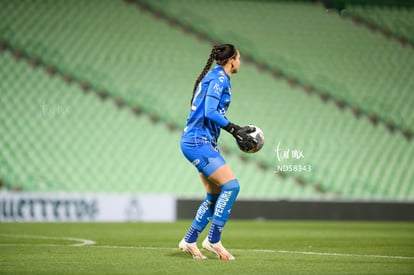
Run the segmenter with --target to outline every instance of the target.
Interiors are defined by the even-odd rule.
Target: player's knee
[[[240,191],[240,187],[239,183],[237,179],[234,179],[222,185],[222,190],[232,190],[234,192],[238,193]]]

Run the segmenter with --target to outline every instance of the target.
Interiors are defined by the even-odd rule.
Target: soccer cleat
[[[196,242],[192,243],[188,243],[183,239],[182,239],[179,244],[179,249],[182,251],[190,253],[193,257],[195,259],[207,259],[207,257],[203,255],[199,249],[198,248]]]
[[[235,257],[224,248],[220,241],[216,243],[211,243],[207,240],[209,239],[207,237],[202,243],[202,247],[207,250],[217,255],[219,259],[224,260],[235,260]]]

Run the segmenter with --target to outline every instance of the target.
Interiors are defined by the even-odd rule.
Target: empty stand
[[[361,5],[355,4],[347,5],[345,12],[366,20],[372,25],[376,26],[380,28],[389,34],[394,34],[399,37],[404,38],[414,44],[414,34],[413,30],[414,22],[414,10],[411,3],[411,6],[409,1],[406,2],[407,6],[400,6],[392,7],[385,5]]]
[[[412,92],[414,85],[411,74],[414,69],[414,57],[412,48],[402,47],[396,42],[388,41],[380,34],[356,26],[352,21],[344,20],[336,12],[326,12],[322,5],[305,3],[289,2],[226,1],[219,5],[215,2],[183,1],[143,1],[184,22],[189,22],[201,32],[205,31],[212,36],[224,41],[231,40],[244,52],[254,56],[257,60],[276,68],[280,68],[287,74],[330,94],[337,99],[345,101],[367,113],[371,113],[400,127],[414,129],[414,114],[411,107],[414,102]],[[225,10],[234,10],[238,12],[232,17],[218,16]],[[412,27],[412,20],[401,16],[399,20]],[[203,28],[205,24],[209,29]],[[397,17],[400,12],[395,12]]]
[[[2,147],[0,175],[9,184],[16,183],[31,191],[111,192],[171,193],[183,197],[202,196],[203,191],[196,172],[179,151],[180,131],[171,131],[165,126],[170,123],[182,127],[188,112],[193,83],[207,60],[211,45],[136,6],[120,1],[57,1],[1,2],[0,40],[9,47],[0,52],[1,98],[0,106]],[[252,155],[240,154],[231,136],[223,133],[221,140],[226,158],[239,178],[242,186],[241,198],[256,198],[320,199],[327,198],[403,200],[414,200],[414,172],[411,168],[414,158],[413,141],[391,133],[384,127],[375,127],[366,117],[356,118],[350,110],[343,111],[333,103],[321,101],[319,97],[303,93],[300,88],[275,78],[242,59],[245,52],[298,78],[366,110],[381,115],[400,125],[414,129],[412,106],[414,102],[410,72],[413,68],[412,50],[404,48],[323,10],[319,5],[292,2],[286,3],[238,1],[218,2],[180,1],[151,1],[152,6],[189,25],[222,41],[232,40],[241,50],[242,66],[239,74],[232,77],[233,101],[228,113],[229,119],[240,124],[256,123],[265,132],[266,144],[260,153]],[[278,144],[285,150],[301,150],[305,156],[300,159],[291,158],[279,162],[275,151]],[[311,171],[275,173],[278,165],[310,165]],[[224,22],[225,18],[217,15],[224,8],[239,15]],[[43,64],[41,68],[30,66],[31,58],[38,58]],[[135,106],[142,108],[142,116],[136,115],[130,110]],[[92,86],[89,93],[82,90],[82,83]],[[48,66],[57,70],[58,74],[47,74]],[[106,96],[106,100],[96,96],[101,90]],[[128,106],[119,108],[115,102],[122,102]],[[18,51],[24,52],[23,58],[15,56]],[[69,75],[73,81],[64,81]]]

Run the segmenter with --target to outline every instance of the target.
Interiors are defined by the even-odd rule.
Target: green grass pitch
[[[188,254],[179,251],[177,247],[191,221],[182,221],[171,223],[0,223],[0,274],[162,274],[172,273],[181,274],[414,274],[414,223],[344,222],[288,221],[242,221],[230,220],[222,234],[223,243],[236,257],[236,261],[221,261],[206,251],[207,260],[195,260]],[[200,244],[206,232],[200,236]]]

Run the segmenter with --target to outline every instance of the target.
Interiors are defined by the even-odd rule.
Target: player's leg
[[[194,258],[206,258],[198,251],[196,240],[201,231],[205,228],[209,221],[209,217],[213,214],[212,223],[209,233],[208,240],[203,241],[203,246],[207,249],[214,252],[222,259],[235,259],[232,255],[225,250],[220,241],[221,236],[221,232],[229,216],[230,211],[239,191],[239,185],[237,180],[229,167],[217,149],[209,144],[198,146],[189,145],[182,142],[181,144],[184,155],[198,170],[203,175],[202,180],[208,194],[200,206],[192,225],[188,231],[185,238],[180,242],[179,247],[181,250],[190,252]],[[217,201],[214,205],[215,199]]]
[[[207,178],[201,173],[199,174],[200,178],[205,189],[207,193],[214,194],[215,194],[219,195],[221,192],[221,186],[215,183],[214,183]]]
[[[229,217],[233,205],[238,195],[240,187],[236,178],[228,165],[224,164],[211,174],[208,178],[209,182],[213,183],[222,189],[215,205],[212,221],[208,236],[203,242],[203,247],[208,250],[214,252],[220,259],[227,260],[232,260],[235,258],[221,245],[221,233]]]
[[[192,254],[193,258],[200,259],[205,259],[206,257],[201,253],[197,247],[196,242],[200,233],[204,230],[213,215],[214,207],[221,190],[221,188],[215,184],[209,181],[204,175],[200,173],[200,177],[204,187],[206,191],[206,197],[201,203],[197,211],[194,219],[183,240],[180,242],[179,247],[181,250],[186,251]]]
[[[187,232],[186,236],[184,237],[185,241],[189,243],[193,243],[197,241],[199,235],[205,228],[211,219],[213,215],[215,204],[219,195],[221,191],[221,187],[218,186],[209,181],[204,175],[200,173],[200,177],[204,187],[206,191],[206,196],[199,206],[192,224]]]
[[[209,143],[201,146],[194,146],[183,143],[181,145],[184,154],[189,161],[194,164],[200,173],[200,177],[206,192],[206,196],[198,208],[194,219],[185,236],[179,244],[180,250],[190,252],[193,256],[193,258],[200,259],[205,259],[206,257],[198,250],[196,242],[200,233],[203,231],[211,219],[214,209],[215,204],[222,188],[210,182],[203,174],[203,172],[208,174],[215,170],[225,162],[222,158],[216,160],[216,156],[219,156],[218,152]]]

